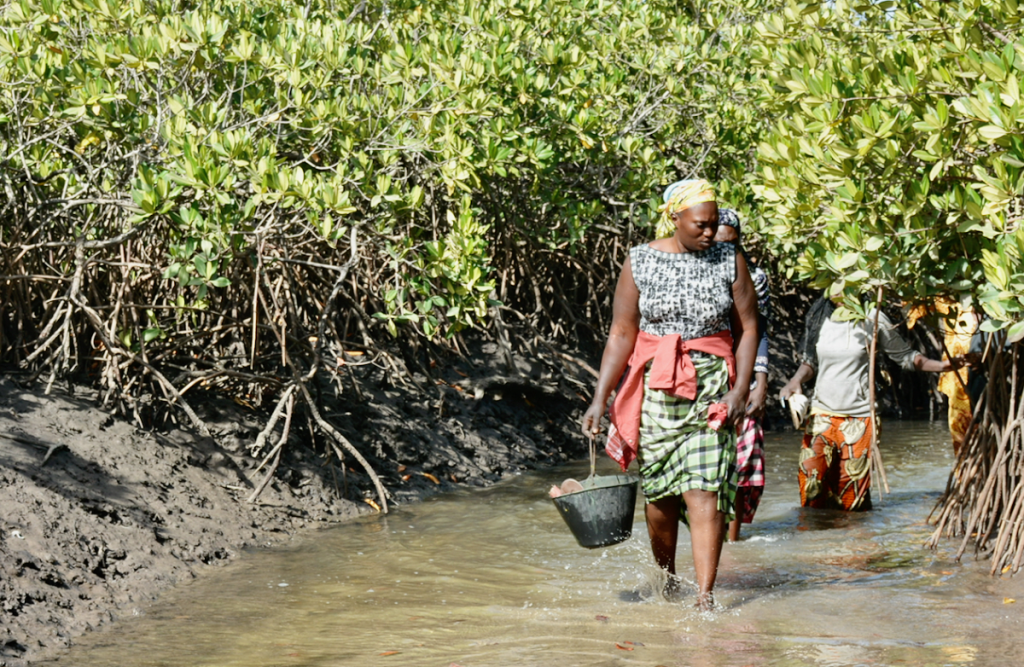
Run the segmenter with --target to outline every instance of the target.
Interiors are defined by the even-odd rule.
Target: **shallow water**
[[[657,665],[694,667],[1021,664],[1024,574],[1013,581],[989,578],[985,562],[952,563],[950,545],[935,553],[921,547],[929,532],[924,520],[944,486],[953,456],[944,424],[887,422],[881,439],[893,492],[877,502],[874,512],[855,514],[800,510],[795,480],[799,435],[768,436],[768,485],[754,524],[744,527],[744,540],[725,547],[717,594],[723,610],[709,615],[692,610],[693,595],[669,602],[654,593],[659,579],[647,546],[640,502],[633,537],[624,544],[592,551],[579,548],[545,494],[551,482],[587,475],[585,463],[515,478],[488,490],[462,491],[315,534],[296,547],[249,554],[236,563],[171,592],[139,616],[86,637],[59,661],[59,665],[260,666],[383,665],[461,667],[524,665],[595,666]],[[692,581],[688,535],[681,530],[680,574]],[[612,473],[615,465],[605,460],[599,472]],[[1019,593],[1018,604],[1003,602]]]

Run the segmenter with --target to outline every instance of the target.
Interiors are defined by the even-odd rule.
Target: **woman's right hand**
[[[970,365],[970,362],[967,355],[958,355],[947,360],[948,365],[950,370],[956,370],[964,367]]]
[[[788,400],[793,394],[802,394],[802,384],[794,380],[790,380],[780,391],[779,398],[784,401]]]
[[[601,418],[604,411],[604,406],[596,403],[592,403],[583,416],[581,422],[581,429],[584,435],[589,438],[593,438],[600,433],[601,427]]]

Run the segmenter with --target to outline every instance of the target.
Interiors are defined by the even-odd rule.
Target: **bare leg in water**
[[[645,511],[652,550],[656,563],[670,575],[675,575],[675,557],[680,519],[681,496],[671,496],[646,504]]]
[[[725,515],[717,509],[718,500],[716,492],[693,490],[684,493],[682,497],[688,509],[694,565],[698,587],[698,598],[697,607],[703,610],[711,609],[713,605],[713,591],[725,533]],[[656,562],[672,576],[676,574],[675,557],[680,517],[680,497],[672,496],[647,504],[645,510],[652,549]]]
[[[736,494],[735,505],[737,517],[733,521],[729,523],[728,532],[728,538],[730,542],[736,542],[740,540],[741,522],[739,516],[746,501],[747,487],[738,487]]]

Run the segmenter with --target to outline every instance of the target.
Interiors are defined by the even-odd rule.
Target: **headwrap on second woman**
[[[663,196],[664,204],[658,209],[662,214],[656,228],[656,237],[660,239],[672,236],[675,232],[675,224],[672,219],[673,214],[687,209],[698,204],[717,201],[714,186],[708,181],[704,179],[689,179],[675,182],[667,187]]]
[[[742,224],[738,214],[734,209],[719,207],[719,225],[729,227],[735,230],[737,237],[735,242],[738,247],[742,248]]]

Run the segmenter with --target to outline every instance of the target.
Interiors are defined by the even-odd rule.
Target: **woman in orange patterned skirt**
[[[802,391],[802,383],[817,377],[811,404],[811,416],[804,435],[798,469],[801,506],[840,509],[851,511],[871,509],[870,480],[870,450],[873,429],[868,381],[870,360],[869,353],[875,310],[871,310],[864,321],[838,321],[834,318],[835,306],[829,299],[821,298],[810,309],[800,347],[801,365],[779,394],[784,399]],[[904,369],[931,372],[946,372],[963,365],[962,357],[941,361],[930,359],[912,349],[898,333],[884,313],[878,313],[878,348]]]

